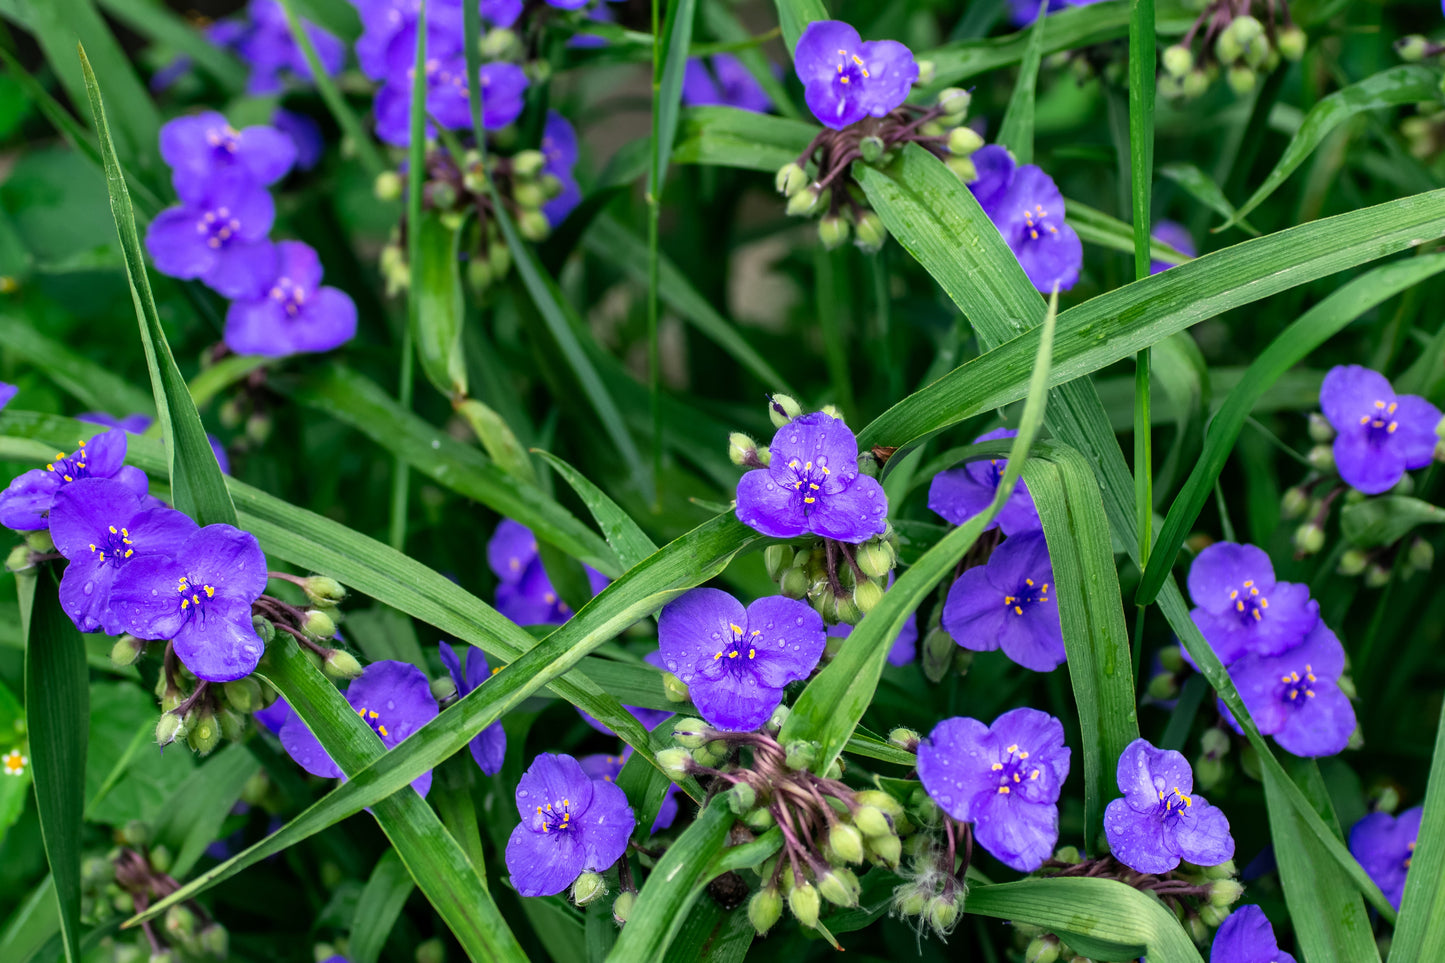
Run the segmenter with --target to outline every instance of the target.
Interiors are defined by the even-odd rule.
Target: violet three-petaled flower
[[[1162,874],[1175,868],[1183,860],[1205,867],[1221,864],[1234,856],[1234,844],[1226,816],[1203,797],[1193,793],[1193,772],[1182,754],[1172,750],[1158,750],[1141,737],[1128,745],[1120,755],[1117,771],[1118,787],[1125,795],[1108,803],[1104,818],[1106,837],[1114,857],[1139,873]]]
[[[248,298],[257,296],[275,275],[276,249],[267,238],[274,219],[274,206],[270,195],[243,170],[233,168],[219,172],[208,180],[205,192],[161,212],[149,226],[145,244],[159,272],[182,279],[199,279],[227,298]]]
[[[464,697],[487,681],[492,676],[484,651],[474,646],[467,646],[460,658],[451,645],[444,641],[439,644],[440,657],[456,687],[458,698]],[[501,769],[505,758],[506,736],[501,722],[497,721],[487,727],[469,742],[471,754],[482,772],[488,775],[496,775]]]
[[[925,790],[941,809],[960,822],[972,823],[978,842],[1004,864],[1024,873],[1036,870],[1050,857],[1058,838],[1058,799],[1069,770],[1071,752],[1064,742],[1063,724],[1045,712],[1021,707],[999,716],[990,727],[973,718],[953,718],[942,720],[918,746],[918,774]]]
[[[1049,175],[1036,165],[1017,165],[1011,155],[999,145],[987,145],[970,156],[978,175],[969,187],[1019,261],[1031,283],[1042,292],[1049,293],[1057,286],[1060,291],[1069,290],[1077,281],[1082,264],[1082,244],[1076,232],[1065,221],[1065,208],[1062,195]]]
[[[164,506],[151,506],[147,499],[120,482],[104,478],[85,478],[64,486],[56,494],[50,515],[50,533],[57,550],[68,562],[59,587],[60,605],[81,632],[103,631],[114,636],[126,631],[111,604],[111,589],[119,573],[127,566],[149,556],[173,555],[197,530],[196,522],[183,513]]]
[[[320,127],[309,115],[279,107],[272,114],[272,125],[292,141],[296,152],[295,167],[300,170],[310,170],[321,160],[325,147],[325,139]]]
[[[323,272],[316,250],[301,241],[284,241],[276,244],[276,274],[258,297],[233,301],[227,311],[224,339],[228,347],[236,353],[279,357],[298,353],[327,351],[339,346],[356,335],[357,311],[353,300],[339,289],[321,284]]]
[[[1227,669],[1260,732],[1273,736],[1282,748],[1299,757],[1331,756],[1344,750],[1357,724],[1354,711],[1349,699],[1337,684],[1345,665],[1344,650],[1334,633],[1320,620],[1301,643],[1277,655],[1245,654]]]
[[[1196,606],[1190,615],[1221,661],[1227,666],[1249,652],[1275,656],[1301,643],[1319,620],[1319,604],[1309,598],[1307,585],[1277,582],[1267,553],[1253,545],[1221,542],[1206,547],[1193,561],[1188,578],[1189,593]]]
[[[745,65],[735,55],[720,53],[705,60],[701,58],[689,58],[685,68],[681,98],[686,106],[728,106],[751,112],[768,113],[773,107],[771,99]]]
[[[549,223],[554,227],[561,223],[581,201],[581,192],[574,175],[574,169],[579,155],[576,131],[564,116],[549,109],[543,131],[540,148],[545,158],[544,173],[558,178],[562,186],[561,192],[543,205],[542,210]]]
[[[489,566],[499,581],[495,597],[495,606],[502,615],[520,625],[561,624],[571,617],[573,610],[560,596],[552,584],[541,561],[535,536],[527,527],[511,519],[502,519],[488,543],[487,552]],[[590,566],[583,565],[593,596],[607,586],[608,579]]]
[[[1210,963],[1296,963],[1295,957],[1279,948],[1273,929],[1261,908],[1255,905],[1245,905],[1237,908],[1223,921],[1215,935],[1211,949]]]
[[[792,538],[808,533],[844,542],[860,543],[886,530],[887,498],[878,480],[859,473],[857,440],[842,420],[819,411],[795,418],[777,431],[770,446],[770,467],[747,472],[738,480],[736,514],[740,521],[763,534],[777,538]]]
[[[284,9],[277,0],[251,0],[247,11],[250,21],[249,28],[236,38],[232,47],[251,68],[246,93],[257,96],[281,93],[285,76],[292,75],[308,82],[315,81],[309,61],[297,43],[288,23]],[[346,45],[340,38],[311,21],[301,18],[297,20],[310,41],[322,69],[330,77],[340,72],[345,60]]]
[[[348,686],[345,697],[350,706],[377,735],[389,751],[436,717],[438,709],[426,675],[419,669],[407,662],[385,660],[371,663]],[[279,737],[284,750],[307,772],[322,778],[345,778],[345,774],[296,712],[289,712],[280,728]],[[432,771],[428,769],[411,782],[412,787],[424,797],[428,792],[432,781]]]
[[[448,129],[461,129],[471,125],[465,57],[459,52],[446,57],[428,57],[425,66],[426,106],[427,114],[426,137],[435,137],[433,121]],[[486,130],[496,130],[508,126],[520,115],[528,80],[522,68],[512,63],[494,62],[482,66],[478,75],[483,99],[483,124]],[[406,146],[410,140],[410,111],[413,68],[409,66],[405,72],[390,78],[377,95],[374,106],[378,137],[389,145]]]
[[[577,760],[566,754],[539,754],[521,778],[516,791],[516,804],[521,820],[509,838],[504,858],[514,887],[522,896],[542,896],[560,894],[584,872],[602,872],[623,856],[637,820],[623,792],[613,783],[588,777]]]
[[[214,683],[240,679],[255,669],[265,649],[252,624],[252,605],[264,590],[267,582],[266,560],[254,536],[221,522],[201,528],[174,549],[174,555],[135,557],[118,572],[111,590],[111,604],[122,630],[142,639],[173,641],[175,654],[197,678]]]
[[[296,158],[295,142],[280,130],[270,126],[252,126],[237,131],[219,112],[209,111],[197,115],[181,117],[166,123],[160,130],[160,150],[162,157],[172,170],[172,184],[183,201],[201,202],[211,189],[211,182],[221,171],[240,170],[259,186],[269,185],[279,180],[292,168]]]
[[[1419,834],[1424,807],[1417,806],[1400,813],[1398,817],[1382,812],[1373,812],[1361,819],[1351,828],[1348,843],[1351,853],[1396,909],[1400,907],[1408,872],[1411,865]]]
[[[746,608],[723,590],[697,587],[664,608],[659,619],[659,643],[664,666],[689,687],[690,696],[706,722],[722,731],[749,731],[763,726],[780,703],[786,684],[807,678],[816,666],[827,642],[822,617],[804,602],[777,596],[759,599]]]
[[[986,564],[965,570],[950,589],[943,610],[942,627],[960,646],[975,651],[990,651],[1001,648],[1006,656],[1019,665],[1041,672],[1051,671],[1066,660],[1061,623],[1053,587],[1053,574],[1045,536],[1039,531],[1009,536],[993,553]]]
[[[919,74],[918,66],[907,47],[896,41],[863,42],[855,28],[841,20],[812,21],[799,39],[794,52],[795,71],[805,87],[805,100],[816,118],[828,128],[843,129],[868,116],[883,117],[903,104]]]
[[[88,442],[81,441],[76,451],[68,455],[59,451],[54,460],[41,469],[30,470],[16,477],[0,495],[0,525],[19,531],[38,531],[48,527],[48,517],[57,494],[66,485],[85,478],[113,478],[143,498],[148,492],[148,479],[140,469],[123,464],[127,448],[126,431],[114,429],[98,434]]]
[[[928,498],[928,507],[953,525],[960,525],[988,508],[992,503],[1007,466],[1007,458],[974,461],[939,473],[931,481]],[[1040,523],[1036,508],[1024,482],[1020,479],[997,516],[984,531],[998,527],[1007,535],[1040,530]],[[995,440],[1016,437],[1017,430],[999,428],[974,439],[975,444]]]
[[[1420,396],[1396,394],[1389,381],[1378,372],[1356,365],[1333,367],[1324,378],[1320,394],[1321,409],[1337,433],[1333,445],[1334,461],[1342,479],[1365,494],[1378,494],[1389,490],[1400,481],[1406,471],[1430,465],[1438,442],[1436,430],[1443,416],[1440,410]]]
[[[626,745],[620,755],[594,754],[582,757],[578,762],[590,778],[614,784],[632,753],[632,747]],[[655,834],[670,827],[677,817],[679,810],[678,796],[682,788],[676,783],[669,782],[663,800],[649,832]]]

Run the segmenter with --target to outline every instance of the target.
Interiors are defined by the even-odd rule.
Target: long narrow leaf
[[[1421,823],[1405,884],[1398,921],[1391,944],[1389,959],[1393,963],[1445,958],[1445,895],[1445,709],[1442,709],[1433,752]]]

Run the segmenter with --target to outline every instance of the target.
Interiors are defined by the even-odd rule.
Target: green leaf
[[[779,735],[780,741],[805,740],[821,744],[815,769],[825,772],[845,746],[873,698],[892,641],[925,596],[954,571],[956,565],[1003,506],[1016,484],[1043,420],[1055,315],[1051,308],[1045,319],[1030,392],[1003,476],[989,507],[951,532],[904,572],[849,636],[849,642],[830,663],[811,680],[795,702]]]
[[[59,604],[57,575],[49,566],[19,581],[22,613],[29,607],[26,629],[25,704],[33,724],[29,730],[29,754],[43,844],[54,882],[66,959],[71,963],[80,963],[80,925],[82,824],[89,710],[88,676],[83,639]]]
[[[1275,167],[1253,195],[1218,230],[1223,230],[1235,225],[1274,192],[1304,161],[1331,131],[1350,118],[1360,113],[1427,101],[1434,102],[1439,98],[1440,71],[1416,63],[1389,68],[1321,99],[1310,110]]]
[[[780,24],[785,42],[790,55],[793,53],[799,38],[810,22],[829,19],[829,13],[821,0],[775,0]]]
[[[99,139],[113,215],[123,253],[163,437],[168,441],[170,489],[174,506],[203,525],[214,523],[236,524],[236,513],[215,457],[186,384],[175,363],[157,313],[139,241],[133,208],[111,138],[101,94],[83,48],[80,54],[91,109]]]
[[[428,804],[413,790],[403,787],[397,793],[374,801],[374,816],[408,871],[473,961],[527,960],[476,871]],[[369,763],[388,754],[379,737],[353,711],[342,696],[303,655],[290,636],[278,636],[268,649],[265,663],[259,671],[285,697],[295,713],[318,738],[328,754],[348,776],[354,776]]]
[[[0,846],[9,830],[20,817],[29,798],[32,779],[31,767],[27,766],[25,770],[0,781]],[[0,733],[6,733],[8,738],[0,739],[0,757],[15,751],[26,752],[23,739],[26,728],[26,722],[23,707],[7,686],[0,682]]]
[[[1362,548],[1371,548],[1394,543],[1418,526],[1445,522],[1445,510],[1416,498],[1405,496],[1383,496],[1344,506],[1341,512],[1341,532],[1348,542]]]
[[[657,551],[657,547],[629,515],[587,478],[563,460],[547,452],[538,450],[537,454],[557,471],[577,493],[592,514],[608,543],[621,561],[623,570],[632,568]]]
[[[377,862],[357,904],[355,917],[351,928],[347,956],[348,963],[376,963],[386,939],[399,916],[415,885],[396,850],[388,849]]]
[[[190,752],[159,752],[154,740],[158,711],[155,696],[130,682],[95,683],[90,686],[90,720],[86,778],[86,820],[118,827],[133,819],[151,823],[173,799],[176,790],[196,768],[194,757]]]
[[[1006,112],[1000,125],[996,141],[1010,151],[1020,165],[1032,163],[1035,119],[1035,104],[1038,76],[1044,49],[1044,38],[1049,17],[1038,15],[1029,31],[1028,43],[1021,63],[1019,77],[1012,91]]]
[[[1195,199],[1228,220],[1234,221],[1234,225],[1257,237],[1260,232],[1242,218],[1237,218],[1237,212],[1216,182],[1195,165],[1176,161],[1158,168],[1159,175],[1178,184]]]
[[[461,342],[464,315],[462,286],[458,256],[458,230],[448,227],[437,212],[423,213],[416,231],[417,262],[414,268],[410,299],[415,302],[415,310],[409,312],[412,333],[423,370],[434,386],[447,398],[467,395],[467,374]]]
[[[526,451],[502,415],[487,405],[473,398],[469,398],[454,404],[455,411],[466,421],[481,442],[487,454],[500,469],[518,481],[530,486],[537,484],[537,476]]]
[[[661,36],[661,49],[654,48],[654,73],[652,147],[647,191],[656,199],[661,198],[677,132],[683,79],[694,27],[697,0],[676,0],[666,5],[666,17]]]
[[[1199,955],[1187,933],[1161,901],[1114,879],[1074,878],[1035,878],[1012,883],[971,887],[965,906],[965,912],[1038,926],[1060,935],[1076,950],[1101,959],[1132,959],[1146,954],[1152,963],[1201,963]]]
[[[1391,943],[1389,960],[1393,963],[1445,958],[1445,710],[1442,710],[1433,752],[1421,823],[1405,884],[1398,920]]]
[[[806,122],[758,114],[731,107],[701,107],[682,111],[678,142],[674,148],[673,162],[724,166],[775,173],[780,167],[797,159],[819,129]]]
[[[691,907],[714,876],[714,859],[724,846],[735,819],[725,800],[718,798],[702,811],[696,821],[670,846],[654,868],[638,895],[636,903],[608,958],[622,963],[644,960],[660,960],[683,926]]]
[[[137,412],[150,414],[155,411],[151,394],[136,388],[109,368],[79,354],[63,343],[45,336],[20,319],[12,316],[4,316],[0,321],[0,345],[33,365],[89,410],[101,410],[122,414]]]
[[[1065,198],[1067,221],[1075,230],[1083,241],[1126,253],[1134,253],[1133,231],[1131,226],[1111,216],[1071,198]],[[1191,258],[1161,240],[1150,238],[1150,259],[1173,265],[1185,263]]]
[[[211,76],[226,94],[233,96],[242,92],[247,83],[247,68],[232,52],[211,42],[206,35],[157,0],[99,0],[99,5],[118,20],[138,33],[189,58],[195,69]]]
[[[1180,546],[1206,504],[1250,413],[1263,394],[1280,378],[1314,350],[1369,309],[1445,269],[1445,254],[1432,254],[1379,267],[1346,284],[1314,306],[1277,336],[1255,359],[1210,422],[1202,453],[1169,510],[1137,592],[1136,604],[1152,603],[1177,557]],[[1355,518],[1382,517],[1384,509],[1368,509],[1366,503],[1349,508],[1365,510]]]

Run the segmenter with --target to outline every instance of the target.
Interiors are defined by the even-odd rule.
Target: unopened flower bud
[[[124,667],[134,664],[144,652],[147,643],[127,634],[121,636],[112,647],[110,657],[113,664],[118,667]]]
[[[524,150],[512,156],[512,169],[515,177],[526,180],[535,178],[541,173],[546,164],[546,157],[540,150]]]
[[[765,935],[780,918],[782,909],[782,899],[777,889],[771,886],[766,886],[755,893],[749,901],[748,910],[748,919],[759,935]]]
[[[571,899],[578,907],[584,907],[606,895],[608,891],[605,881],[602,876],[594,872],[584,872],[574,882],[571,889]]]
[[[775,185],[778,192],[788,198],[792,198],[808,185],[809,180],[805,171],[801,166],[794,162],[786,165],[778,170],[775,180]]]
[[[1231,879],[1222,879],[1212,883],[1209,896],[1210,905],[1223,908],[1230,906],[1242,896],[1244,887],[1235,880]]]
[[[820,907],[820,899],[818,891],[812,884],[805,881],[794,886],[788,894],[788,906],[793,915],[803,926],[810,928],[817,926]]]
[[[785,763],[788,768],[795,770],[807,770],[816,764],[820,747],[818,743],[804,740],[794,740],[785,745]]]
[[[1281,513],[1284,518],[1289,519],[1301,517],[1308,510],[1311,500],[1309,495],[1303,488],[1296,486],[1287,489],[1282,498],[1281,507]]]
[[[734,464],[740,466],[754,466],[758,459],[758,451],[756,443],[747,435],[740,432],[732,432],[728,438],[728,452],[729,460]]]
[[[930,85],[934,81],[936,73],[936,64],[931,59],[918,59],[916,63],[918,70],[917,84],[924,86]]]
[[[5,570],[14,573],[28,570],[34,567],[33,554],[29,547],[25,544],[15,545],[6,558],[5,565]]]
[[[854,591],[853,600],[858,610],[862,615],[866,615],[871,611],[883,600],[884,591],[877,581],[865,580],[858,584]]]
[[[809,580],[805,571],[798,568],[790,568],[782,574],[779,584],[781,594],[792,599],[801,600],[808,594]]]
[[[669,702],[680,703],[689,701],[689,691],[687,685],[671,672],[663,673],[663,684],[664,694]]]
[[[275,633],[275,629],[270,620],[262,616],[257,615],[253,615],[252,620],[253,629],[264,645],[269,646],[274,639]]]
[[[1377,563],[1372,563],[1367,568],[1364,575],[1364,584],[1370,589],[1379,589],[1388,585],[1391,577],[1391,570]]]
[[[1412,540],[1407,553],[1407,562],[1416,571],[1427,572],[1433,567],[1435,552],[1431,543],[1417,536]]]
[[[894,869],[898,867],[902,854],[902,840],[896,835],[883,835],[865,839],[865,854],[876,863],[880,863]]]
[[[861,889],[854,874],[845,868],[835,868],[819,877],[817,881],[818,894],[836,906],[845,907],[852,907],[857,905]]]
[[[398,200],[402,194],[403,182],[401,176],[396,171],[384,171],[376,177],[373,187],[373,193],[377,200],[384,202],[392,202]]]
[[[190,943],[194,937],[197,920],[195,913],[182,903],[171,907],[165,913],[163,924],[164,929],[168,937],[177,942]]]
[[[740,782],[735,784],[726,792],[727,802],[731,811],[736,815],[743,816],[755,807],[757,800],[756,792],[752,786],[745,782]]]
[[[203,756],[214,750],[221,740],[221,730],[218,721],[213,713],[208,711],[199,714],[194,723],[187,721],[187,742],[193,751]]]
[[[1159,650],[1158,655],[1159,662],[1164,669],[1170,672],[1177,673],[1182,672],[1186,665],[1179,645],[1169,645]]]
[[[1182,44],[1175,44],[1165,49],[1162,56],[1163,66],[1169,75],[1176,78],[1183,78],[1193,69],[1194,63],[1193,53],[1189,47]]]
[[[971,157],[952,154],[944,159],[946,165],[964,184],[971,184],[979,178],[976,166]]]
[[[810,216],[820,208],[826,207],[831,197],[831,189],[819,189],[814,185],[810,185],[806,188],[790,195],[786,207],[786,213],[790,216]]]
[[[1322,527],[1314,522],[1309,522],[1296,528],[1293,540],[1297,552],[1306,555],[1311,555],[1319,552],[1325,544],[1325,533]]]
[[[929,630],[925,635],[922,646],[922,665],[925,676],[930,682],[937,683],[941,682],[951,669],[955,651],[958,647],[950,635],[938,626]]]
[[[1360,576],[1367,568],[1369,564],[1369,556],[1363,551],[1357,548],[1348,548],[1341,554],[1336,570],[1338,574],[1348,577]]]
[[[518,206],[527,211],[539,209],[547,202],[548,198],[546,191],[542,185],[535,181],[513,182],[511,194]]]
[[[1408,35],[1395,41],[1394,46],[1396,53],[1405,62],[1418,62],[1424,58],[1429,48],[1429,41],[1422,35]]]
[[[957,923],[960,915],[959,902],[954,896],[939,895],[929,901],[926,910],[928,921],[936,933],[941,936],[947,935]]]
[[[688,750],[680,747],[672,747],[656,752],[656,762],[661,771],[674,782],[681,782],[689,776],[694,768],[692,758]]]
[[[309,609],[304,612],[303,620],[300,627],[302,632],[312,639],[318,641],[325,641],[333,638],[337,631],[334,619],[326,612],[320,609]]]
[[[1308,433],[1312,441],[1321,444],[1328,444],[1334,440],[1336,433],[1333,427],[1325,416],[1319,412],[1311,412],[1308,417]]]
[[[1149,697],[1155,701],[1162,702],[1173,699],[1179,694],[1179,685],[1173,673],[1164,672],[1153,676],[1149,681],[1146,691]]]
[[[517,225],[519,233],[528,240],[534,242],[540,242],[549,236],[551,229],[550,223],[545,215],[539,210],[526,210],[517,218]]]
[[[946,119],[951,119],[956,117],[960,119],[968,112],[971,102],[971,93],[967,90],[956,87],[948,87],[938,93],[937,104],[944,110]]]
[[[697,764],[706,768],[714,768],[722,764],[728,758],[728,749],[726,743],[719,741],[713,741],[691,751],[692,758]]]
[[[840,216],[830,214],[820,219],[818,223],[818,236],[825,249],[832,251],[848,241],[851,233],[851,227],[847,220]]]
[[[888,237],[888,232],[881,219],[876,213],[871,210],[867,210],[858,215],[854,227],[854,240],[855,246],[867,253],[875,253],[882,248]]]
[[[429,689],[432,696],[439,704],[448,704],[456,698],[458,689],[455,682],[449,674],[430,681]]]
[[[674,740],[678,745],[690,750],[701,747],[709,740],[710,728],[703,720],[691,717],[678,720],[671,733]]]
[[[1285,60],[1296,61],[1301,59],[1306,48],[1308,38],[1304,31],[1295,25],[1291,24],[1280,30],[1276,36],[1276,47],[1279,53]]]
[[[835,822],[828,832],[828,844],[836,855],[846,863],[861,863],[863,859],[863,836],[855,826],[841,822]],[[829,896],[831,902],[838,903],[838,901]]]
[[[334,680],[341,681],[356,679],[362,674],[362,668],[358,660],[349,653],[341,649],[331,649],[326,653],[323,663],[323,670],[328,677]]]
[[[920,734],[914,730],[902,727],[896,727],[889,732],[888,739],[889,744],[909,752],[916,752],[921,739]]]
[[[870,135],[862,138],[858,145],[863,162],[870,164],[875,164],[883,157],[885,150],[884,142],[877,135]]]
[[[1222,780],[1226,770],[1225,764],[1222,759],[1205,755],[1196,759],[1193,765],[1196,789],[1204,791],[1210,790]]]
[[[983,146],[984,140],[978,132],[967,126],[960,126],[952,129],[948,135],[948,149],[955,157],[967,157]]]
[[[173,951],[166,949],[153,950],[148,957],[147,963],[176,963],[176,957]]]
[[[864,804],[859,806],[853,814],[854,823],[861,832],[869,838],[891,836],[895,834],[892,822],[884,811],[875,805]]]
[[[1205,93],[1211,82],[1211,76],[1204,71],[1196,69],[1188,74],[1181,82],[1181,88],[1183,96],[1190,99],[1197,98]]]
[[[855,626],[861,621],[862,613],[852,595],[832,598],[831,612],[832,618],[825,614],[825,620]]]
[[[802,415],[801,404],[790,396],[776,392],[769,397],[769,416],[772,423],[776,428],[781,428]]]
[[[1226,77],[1228,85],[1238,95],[1242,96],[1251,92],[1257,84],[1257,74],[1251,67],[1243,64],[1239,64],[1230,68]]]
[[[785,723],[791,711],[788,706],[780,704],[772,713],[764,727],[766,731],[775,734],[781,730]]]
[[[1199,912],[1199,920],[1207,927],[1212,930],[1218,927],[1230,913],[1228,907],[1217,906],[1211,903],[1201,908]]]
[[[901,886],[895,889],[892,906],[894,911],[903,917],[914,917],[923,915],[930,893],[917,884],[908,886]]]
[[[612,917],[615,924],[620,927],[628,921],[636,902],[636,893],[625,890],[615,898],[612,908]]]
[[[497,28],[487,32],[480,40],[480,49],[483,59],[489,61],[505,61],[516,60],[522,52],[520,41],[515,32],[509,29]]]
[[[167,711],[161,715],[156,728],[156,740],[158,745],[162,747],[168,746],[177,739],[184,738],[186,734],[183,717],[173,712]]]
[[[895,561],[894,553],[882,538],[875,538],[860,545],[857,550],[855,560],[860,570],[871,578],[885,578],[891,571]]]
[[[755,832],[760,833],[765,832],[777,823],[769,809],[759,807],[751,811],[743,817],[744,823]]]
[[[1033,938],[1026,948],[1024,957],[1025,963],[1055,963],[1060,957],[1061,944],[1057,936],[1050,934],[1043,934]]]

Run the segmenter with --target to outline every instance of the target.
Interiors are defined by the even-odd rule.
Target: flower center
[[[232,155],[236,152],[238,144],[238,131],[228,124],[220,128],[208,128],[206,135],[206,139],[209,145],[219,154]]]
[[[77,478],[88,477],[85,448],[85,441],[79,441],[79,450],[69,457],[63,452],[57,452],[54,462],[48,463],[46,467],[48,471],[55,473],[66,483],[72,482]]]
[[[1167,819],[1178,817],[1192,807],[1192,797],[1184,793],[1177,785],[1167,792],[1162,789],[1158,790],[1159,807],[1158,812],[1160,816]]]
[[[283,307],[288,317],[293,319],[297,317],[306,304],[308,293],[304,287],[296,284],[288,277],[282,277],[277,280],[268,293],[269,297]]]
[[[183,612],[188,612],[195,618],[204,621],[204,611],[207,602],[215,596],[216,590],[211,584],[196,585],[186,576],[182,576],[178,581],[176,590],[180,597],[180,606]]]
[[[1233,602],[1236,613],[1241,622],[1246,625],[1261,621],[1264,613],[1268,606],[1268,599],[1261,594],[1254,580],[1245,580],[1242,589],[1229,589],[1229,599]]]
[[[996,794],[1009,794],[1015,786],[1027,780],[1031,781],[1039,778],[1040,770],[1027,764],[1030,753],[1019,748],[1018,744],[1012,744],[1005,750],[1009,755],[1005,761],[995,762],[990,768],[999,778]]]
[[[739,672],[751,660],[755,659],[757,651],[755,645],[755,638],[761,634],[761,630],[747,631],[738,625],[730,623],[732,638],[714,656],[714,662],[720,661],[735,673]]]
[[[1051,234],[1058,234],[1058,228],[1048,222],[1049,213],[1040,205],[1035,204],[1032,209],[1025,207],[1023,213],[1026,228],[1032,240],[1039,240],[1040,230],[1044,230]]]
[[[837,72],[837,82],[846,85],[860,83],[871,76],[863,59],[859,56],[844,49],[838,49],[837,54],[839,59],[836,66]]]
[[[1398,429],[1398,422],[1393,417],[1398,406],[1397,402],[1387,402],[1377,399],[1374,403],[1375,412],[1361,416],[1359,423],[1367,428],[1369,440],[1378,444]]]
[[[1280,684],[1276,691],[1277,697],[1280,701],[1293,708],[1300,708],[1308,704],[1308,700],[1313,698],[1317,695],[1311,687],[1317,680],[1311,665],[1305,664],[1303,674],[1296,670],[1280,676]]]
[[[91,553],[98,553],[98,559],[102,562],[109,560],[117,564],[126,559],[130,558],[134,553],[133,544],[127,528],[111,525],[100,543],[90,543],[88,547]]]
[[[543,806],[538,806],[536,811],[542,822],[541,832],[546,833],[553,831],[567,831],[573,828],[570,824],[570,802],[566,798],[557,803],[548,803]]]
[[[227,206],[221,206],[213,210],[206,211],[197,225],[197,232],[206,237],[206,244],[213,249],[218,249],[226,245],[241,228],[241,222],[230,210]]]
[[[826,463],[826,456],[819,456],[817,463],[810,460],[800,464],[796,458],[787,463],[794,476],[793,488],[801,495],[803,504],[802,510],[805,515],[817,510],[813,507],[824,494],[823,486],[831,472]]]
[[[29,759],[17,749],[6,754],[3,758],[4,771],[6,775],[18,776],[23,775]]]
[[[373,730],[383,737],[389,736],[386,726],[380,722],[380,716],[378,712],[374,710],[370,710],[365,707],[362,707],[357,710],[359,715]]]
[[[1026,578],[1013,595],[1004,595],[1004,606],[1012,608],[1016,616],[1022,616],[1024,612],[1023,605],[1027,603],[1046,603],[1050,600],[1046,597],[1049,589],[1049,583],[1045,582],[1038,586],[1032,578]]]

